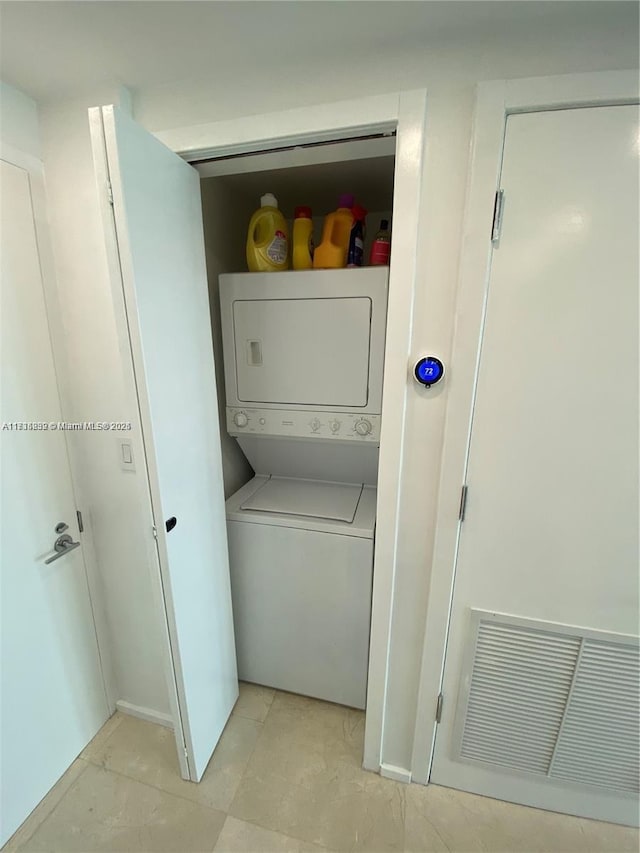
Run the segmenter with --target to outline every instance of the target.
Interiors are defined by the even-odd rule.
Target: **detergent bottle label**
[[[266,254],[270,261],[276,264],[281,264],[286,263],[288,251],[288,243],[286,235],[280,230],[276,230],[275,235],[273,239],[266,249]]]

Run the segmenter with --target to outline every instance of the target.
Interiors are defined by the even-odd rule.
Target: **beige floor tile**
[[[613,824],[589,820],[581,820],[585,841],[584,851],[607,851],[607,853],[627,853],[631,851],[637,853],[640,849],[640,831],[636,828],[620,826]]]
[[[406,791],[405,848],[408,853],[434,852],[439,853],[448,849],[454,853],[473,851],[490,851],[497,853],[549,853],[616,853],[623,850],[637,850],[638,846],[619,846],[632,843],[634,830],[593,822],[590,828],[584,826],[590,822],[574,817],[513,804],[433,785],[426,787],[411,784]],[[606,828],[612,830],[607,837]]]
[[[364,716],[361,712],[328,703],[277,693],[248,766],[247,771],[255,775],[268,776],[277,766],[277,775],[291,783],[309,786],[332,778],[337,766],[347,764],[356,768],[361,767],[364,739]]]
[[[119,712],[115,712],[106,722],[81,753],[80,757],[87,760],[92,760],[92,757],[101,753],[105,743],[111,736],[126,716]]]
[[[326,714],[333,713],[364,720],[364,711],[325,701],[296,694],[280,691],[276,691],[272,704],[273,710],[298,712],[302,714],[310,714],[315,717],[319,712]]]
[[[223,813],[166,793],[158,789],[90,764],[80,778],[72,785],[56,808],[21,849],[20,853],[95,853],[101,851],[132,853],[204,853],[213,850],[225,818]]]
[[[344,707],[339,705],[308,697],[298,694],[277,690],[274,697],[273,704],[274,708],[280,710],[289,710],[304,711],[308,710],[315,711],[320,706],[337,709]]]
[[[3,853],[63,853],[123,850],[132,853],[207,851],[231,851],[317,853],[321,850],[377,852],[405,850],[410,853],[625,853],[638,850],[638,830],[547,812],[435,786],[404,785],[361,770],[365,715],[357,710],[243,684],[239,701],[200,785],[181,781],[172,731],[116,713],[3,849]]]
[[[305,784],[297,784],[279,775],[279,767],[274,767],[270,773],[255,773],[248,767],[230,809],[230,814],[263,827],[335,850],[398,851],[404,848],[404,786],[347,764],[336,764],[330,773],[305,778]]]
[[[84,760],[77,758],[53,787],[31,813],[24,822],[2,848],[2,853],[14,853],[28,841],[42,823],[58,804],[68,790],[88,766]]]
[[[289,837],[284,835],[229,816],[226,820],[215,847],[216,853],[321,853],[325,848]]]
[[[173,731],[126,715],[108,739],[104,741],[101,749],[92,751],[90,761],[106,768],[210,807],[226,811],[232,800],[261,730],[261,724],[255,721],[232,715],[227,724],[219,743],[200,783],[196,784],[181,780]]]
[[[336,850],[402,850],[404,836],[404,786],[361,770],[364,730],[364,713],[344,707],[290,694],[277,692],[252,756],[230,809],[231,815],[274,831]]]
[[[244,682],[240,682],[239,687],[239,697],[233,710],[233,713],[260,722],[264,722],[273,701],[276,692],[274,689]]]

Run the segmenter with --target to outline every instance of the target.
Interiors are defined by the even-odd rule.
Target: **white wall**
[[[231,73],[221,68],[222,83],[189,80],[136,92],[133,116],[152,131],[390,91],[428,87],[427,145],[420,229],[420,248],[412,349],[416,356],[426,351],[439,354],[447,363],[450,355],[475,82],[479,80],[634,67],[637,63],[637,33],[578,31],[570,27],[547,32],[539,26],[524,36],[502,41],[491,36],[461,42],[451,38],[432,50],[386,44],[383,32],[377,45],[362,45],[355,37],[353,53],[334,62],[310,61],[291,68],[279,66],[277,54],[272,68],[251,69],[246,63]],[[97,408],[109,408],[109,418],[123,413],[107,288],[89,160],[85,102],[49,103],[43,111],[45,162],[54,190],[51,207],[61,276],[70,304],[69,334],[74,336],[79,407],[98,418]],[[402,476],[402,512],[394,602],[383,761],[402,767],[410,767],[420,666],[447,395],[447,385],[436,394],[426,395],[413,386],[408,399],[407,439]],[[124,494],[122,479],[107,448],[103,460],[86,460],[97,491],[102,478],[102,497],[96,499],[105,527],[102,549],[103,571],[116,574],[122,570],[111,537],[116,531],[137,548],[135,560],[127,551],[127,566],[139,573],[139,592],[145,585],[140,532],[148,520],[137,511],[133,494],[126,497],[127,515],[114,508]],[[135,649],[155,665],[153,630],[145,637],[137,636]],[[150,688],[145,704],[161,700]],[[97,379],[107,388],[106,397],[96,386]],[[140,692],[141,685],[128,681],[131,690]],[[455,365],[448,378],[449,387],[455,380]]]
[[[40,160],[41,154],[37,107],[36,103],[14,87],[0,81],[0,138],[3,145],[8,145]]]

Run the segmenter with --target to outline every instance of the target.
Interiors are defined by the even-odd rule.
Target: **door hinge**
[[[461,493],[459,508],[459,521],[464,521],[465,515],[467,498],[468,488],[466,484],[462,486]]]
[[[443,701],[443,693],[440,693],[437,698],[436,711],[435,720],[438,725],[441,721],[442,717]]]
[[[158,533],[157,528],[155,525],[152,525],[152,530],[153,536],[157,541],[158,537]]]
[[[110,182],[107,182],[107,193],[108,203],[113,206],[114,202],[113,191],[112,186]]]
[[[83,520],[81,511],[80,510],[76,510],[77,521],[79,532],[82,533],[84,532]]]
[[[491,240],[494,244],[498,243],[501,235],[504,207],[504,190],[501,189],[496,191],[493,215],[491,236]]]

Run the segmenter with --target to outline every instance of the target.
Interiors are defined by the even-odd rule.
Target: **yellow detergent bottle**
[[[286,220],[278,207],[277,200],[273,194],[267,193],[261,197],[261,207],[253,214],[249,225],[246,249],[246,254],[248,267],[250,272],[281,271],[288,269],[289,259],[289,243],[288,228]]]
[[[292,265],[294,270],[304,270],[313,268],[313,255],[314,251],[312,211],[310,207],[304,206],[295,207],[293,229],[292,254]]]

